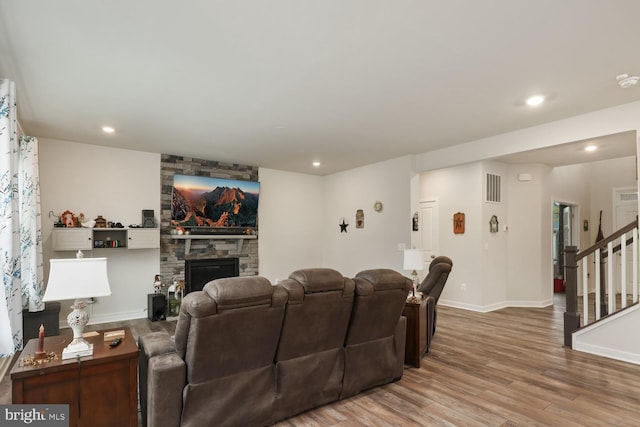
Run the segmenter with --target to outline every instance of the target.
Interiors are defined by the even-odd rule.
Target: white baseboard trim
[[[579,351],[599,356],[601,356],[613,359],[638,365],[640,365],[640,354],[631,353],[613,349],[580,342],[574,342],[573,349]]]
[[[144,310],[139,310],[124,312],[104,314],[94,314],[90,316],[90,320],[88,324],[93,325],[114,322],[145,318],[147,317],[147,309],[142,309]],[[59,322],[59,328],[63,329],[69,327],[66,321],[63,320]]]
[[[464,303],[457,301],[439,299],[438,304],[445,306],[478,312],[485,313],[509,307],[543,308],[553,304],[551,300],[537,301],[508,301],[496,303],[484,306]]]

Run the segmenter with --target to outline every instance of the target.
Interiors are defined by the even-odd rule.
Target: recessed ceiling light
[[[597,150],[597,146],[593,145],[588,145],[590,146],[586,146],[584,150],[588,152],[592,152]]]
[[[110,134],[115,132],[115,129],[113,127],[107,126],[103,126],[102,128],[103,132],[108,133]]]
[[[320,166],[320,162],[319,161],[315,161],[311,164],[315,167],[319,167]]]
[[[526,101],[527,105],[532,106],[537,106],[543,103],[545,99],[545,97],[541,95],[536,95],[529,97]]]

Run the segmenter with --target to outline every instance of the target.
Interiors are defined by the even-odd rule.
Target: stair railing
[[[579,328],[599,320],[603,317],[626,307],[628,295],[632,296],[633,303],[638,303],[638,219],[584,250],[580,251],[574,246],[565,247],[565,278],[566,310],[564,314],[564,345],[572,348],[572,333]],[[594,298],[594,307],[593,318],[590,317],[590,311],[589,292],[593,288]],[[632,250],[632,271],[628,272],[626,266],[627,253]],[[578,267],[581,269],[582,295],[578,295]],[[630,295],[627,290],[627,281],[629,272],[631,276],[632,288]],[[594,280],[590,281],[589,264],[594,263]],[[616,295],[616,283],[620,283],[620,302],[618,305]],[[582,316],[578,309],[578,301],[581,297],[582,304]],[[619,266],[619,275],[614,277],[615,266]],[[618,262],[612,255],[619,253]]]

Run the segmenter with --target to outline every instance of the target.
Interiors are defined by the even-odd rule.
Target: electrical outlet
[[[463,292],[467,290],[467,285],[466,283],[462,283],[461,285],[461,289]]]

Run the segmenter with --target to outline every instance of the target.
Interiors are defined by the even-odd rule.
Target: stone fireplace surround
[[[244,180],[258,181],[258,167],[178,156],[161,154],[161,205],[160,220],[161,238],[160,261],[160,273],[163,283],[169,284],[176,281],[185,279],[185,259],[232,258],[236,256],[239,260],[239,276],[250,276],[258,274],[258,239],[244,241],[238,253],[237,239],[202,239],[192,240],[189,254],[185,255],[185,240],[173,239],[170,233],[172,228],[170,224],[173,180],[173,174],[193,175]]]

